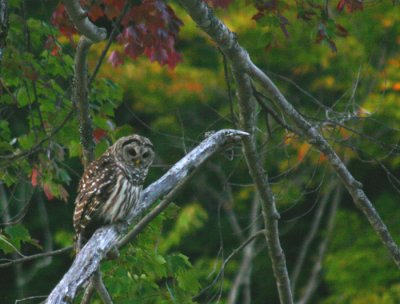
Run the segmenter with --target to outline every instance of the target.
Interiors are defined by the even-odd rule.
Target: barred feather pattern
[[[73,223],[75,231],[75,248],[78,252],[83,244],[83,240],[87,240],[94,232],[98,228],[104,225],[115,223],[124,220],[138,202],[142,188],[143,182],[149,167],[153,161],[154,155],[151,142],[146,138],[137,135],[133,135],[119,140],[112,146],[98,159],[92,162],[85,170],[80,181],[78,189],[78,194],[75,201],[75,209],[73,219]]]

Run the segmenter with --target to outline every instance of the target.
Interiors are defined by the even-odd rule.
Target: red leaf
[[[340,0],[337,5],[337,9],[338,11],[342,11],[346,4],[346,1],[348,0]]]
[[[103,138],[107,135],[106,131],[104,129],[100,128],[96,128],[93,132],[93,136],[97,144],[102,138]]]
[[[339,36],[344,37],[348,36],[348,32],[346,28],[345,28],[339,24],[336,24],[336,34]]]
[[[90,10],[88,14],[92,21],[95,21],[101,17],[104,16],[104,12],[102,8],[101,7],[97,5],[93,5],[90,9]]]
[[[124,63],[124,61],[120,52],[113,50],[108,59],[108,62],[111,63],[112,66],[115,67],[119,65]],[[97,128],[94,132],[94,133],[96,132]],[[95,133],[94,135],[96,137]]]
[[[50,200],[54,199],[54,194],[53,194],[49,185],[45,183],[43,186],[43,189],[46,196],[48,200]]]
[[[31,183],[33,187],[36,187],[38,184],[38,178],[39,174],[38,170],[34,167],[32,170],[31,177]]]
[[[67,36],[70,40],[72,43],[72,35],[76,33],[76,30],[74,26],[70,20],[63,4],[59,4],[56,8],[51,17],[51,23],[59,28],[60,32],[65,36]]]
[[[55,42],[55,41],[54,37],[49,35],[46,41],[45,40],[44,48],[51,50],[51,55],[54,56],[59,56],[61,48]]]
[[[180,54],[176,52],[175,47],[176,38],[183,23],[176,15],[171,7],[161,0],[142,0],[132,6],[119,25],[122,26],[121,33],[117,38],[117,42],[123,46],[125,54],[134,59],[143,54],[147,56],[151,61],[156,61],[163,65],[167,65],[173,69],[181,59]],[[121,14],[121,11],[125,4],[126,0],[98,0],[94,1],[86,0],[81,0],[81,2],[91,8],[89,12],[89,16],[93,20],[103,17],[110,20],[114,19]],[[69,19],[66,13],[63,5],[59,5],[53,13],[52,18],[52,23],[58,27],[63,35],[70,37],[72,44],[72,35],[77,32]],[[112,52],[108,60],[114,67],[124,62],[123,57],[121,53],[116,52]],[[216,0],[219,6],[225,6],[233,0]],[[58,49],[52,47],[52,53],[57,55]]]

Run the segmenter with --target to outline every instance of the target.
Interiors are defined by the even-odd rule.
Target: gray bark
[[[244,138],[244,152],[250,175],[254,181],[261,200],[261,205],[264,224],[266,229],[265,236],[280,299],[280,303],[291,304],[293,302],[285,255],[280,243],[278,223],[279,215],[276,209],[275,199],[270,187],[268,177],[263,168],[264,167],[257,149],[254,131],[256,124],[255,110],[256,104],[250,78],[246,71],[248,67],[250,60],[248,53],[242,48],[238,44],[235,34],[230,31],[219,19],[214,16],[212,10],[208,7],[206,3],[200,0],[181,0],[181,4],[187,12],[202,30],[206,32],[214,40],[230,62],[237,86],[240,117],[240,127],[251,135],[248,137]]]
[[[79,32],[80,33],[85,36],[93,42],[98,42],[102,40],[106,39],[107,33],[106,29],[98,27],[91,22],[87,16],[87,12],[84,10],[82,8],[77,0],[64,0],[64,4],[67,12],[73,23],[76,27]]]
[[[9,25],[8,3],[8,1],[6,0],[0,0],[0,63],[4,52],[4,50],[6,46],[6,42],[8,33]]]
[[[201,29],[207,33],[219,46],[233,65],[237,67],[237,72],[249,75],[253,80],[258,82],[270,95],[286,116],[293,120],[296,126],[313,146],[320,151],[327,157],[328,161],[353,199],[354,204],[361,210],[368,220],[370,224],[388,251],[396,265],[400,268],[400,249],[394,240],[385,224],[371,202],[366,195],[362,188],[362,184],[356,180],[336,153],[319,131],[295,109],[289,101],[284,96],[271,79],[252,62],[249,55],[237,42],[236,35],[229,30],[219,19],[215,17],[210,9],[203,1],[197,0],[181,0],[182,5]]]
[[[100,266],[100,263],[110,249],[117,245],[117,242],[120,236],[126,229],[126,222],[121,224],[103,227],[96,231],[92,237],[77,255],[71,267],[53,290],[46,301],[46,303],[70,303],[75,297],[80,288],[84,285]],[[170,192],[183,179],[218,151],[235,143],[249,134],[245,132],[234,130],[222,130],[215,133],[207,138],[178,162],[165,174],[161,178],[144,189],[142,197],[140,202],[126,221],[131,222],[145,211],[149,209],[154,201]]]

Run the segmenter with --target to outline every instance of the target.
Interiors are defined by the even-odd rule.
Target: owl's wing
[[[114,162],[112,158],[106,155],[91,163],[85,171],[79,183],[78,194],[74,204],[76,204],[74,213],[73,222],[74,227],[77,234],[83,231],[89,223],[101,205],[101,203],[106,201],[115,184],[117,177],[117,170],[115,170]]]

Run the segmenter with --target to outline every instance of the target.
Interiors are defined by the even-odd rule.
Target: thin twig
[[[155,207],[147,214],[136,224],[132,230],[131,230],[118,242],[117,247],[119,248],[124,246],[128,243],[132,241],[150,222],[164,210],[165,210],[175,197],[180,190],[186,185],[188,180],[191,178],[198,168],[184,178],[176,185],[174,189],[169,192],[156,207]]]
[[[312,242],[315,238],[317,234],[321,221],[329,199],[334,189],[336,189],[335,182],[331,182],[328,186],[326,191],[318,202],[319,204],[317,211],[316,211],[310,228],[302,244],[296,259],[295,265],[291,275],[291,286],[293,294],[295,294],[297,281],[303,267],[305,259],[307,255],[309,249]]]
[[[37,143],[29,150],[20,152],[16,154],[6,155],[0,155],[0,159],[6,159],[8,162],[11,161],[18,159],[22,157],[25,157],[40,150],[40,146],[44,144],[46,142],[52,139],[52,137],[56,135],[66,124],[72,117],[75,112],[73,108],[65,117],[59,126],[58,126],[52,130],[50,134],[46,137],[42,139]]]
[[[121,12],[121,13],[118,18],[113,24],[113,28],[111,32],[106,45],[103,50],[91,75],[88,82],[88,86],[90,87],[97,75],[103,62],[106,55],[112,43],[118,32],[118,27],[124,17],[132,5],[131,1],[126,1],[125,5]]]
[[[199,27],[209,34],[237,68],[239,73],[247,73],[253,80],[258,82],[270,95],[283,112],[293,121],[310,143],[326,156],[329,163],[336,172],[345,187],[352,197],[354,203],[363,213],[382,242],[389,252],[396,265],[400,268],[400,249],[394,240],[385,224],[371,202],[366,195],[362,188],[363,186],[359,181],[355,179],[343,162],[326,140],[318,131],[313,124],[301,115],[285,97],[270,78],[252,62],[249,55],[238,43],[236,35],[229,30],[222,22],[213,15],[207,4],[199,0],[181,0],[181,4],[197,23]]]
[[[200,0],[181,0],[180,2],[183,7],[200,28],[210,36],[227,57],[232,67],[237,87],[238,102],[240,115],[240,128],[251,135],[243,139],[244,152],[251,177],[254,181],[261,200],[262,212],[266,232],[265,236],[271,261],[281,304],[291,304],[293,301],[287,268],[285,255],[280,243],[278,223],[279,215],[276,208],[275,202],[275,198],[271,190],[268,178],[265,172],[257,149],[255,137],[256,115],[255,107],[256,103],[250,77],[246,74],[249,58],[248,53],[238,45],[236,35],[229,30],[219,19],[214,16],[211,10],[206,3]]]
[[[251,271],[252,270],[251,263],[253,259],[254,255],[255,247],[256,242],[252,242],[247,246],[243,249],[243,256],[240,265],[228,296],[228,304],[243,303],[251,304],[251,294],[249,290],[250,288],[249,284],[245,283],[250,283]],[[253,198],[249,221],[250,225],[251,225],[250,236],[255,234],[259,228],[260,223],[257,219],[259,213],[260,205],[260,201],[258,193],[255,193]],[[240,293],[240,286],[246,284],[244,292],[245,297],[245,301],[240,302],[237,299]]]
[[[255,94],[254,95],[258,103],[264,111],[272,116],[276,122],[282,126],[284,128],[301,137],[302,135],[301,131],[299,130],[295,127],[288,124],[277,114],[273,108],[269,106],[263,98],[267,97],[255,90]]]
[[[324,237],[319,246],[317,251],[317,255],[316,260],[313,267],[307,283],[302,296],[296,304],[305,304],[309,302],[318,287],[320,276],[322,269],[322,263],[326,253],[328,245],[335,223],[335,219],[338,207],[342,198],[343,194],[343,188],[339,186],[332,201],[328,216],[326,229]]]
[[[235,129],[237,128],[237,123],[235,114],[234,110],[233,101],[233,97],[231,85],[231,81],[229,76],[229,72],[228,65],[225,54],[219,48],[219,50],[222,55],[223,61],[224,73],[225,81],[227,86],[228,98],[229,102],[230,112],[232,123]]]
[[[355,179],[346,166],[326,140],[313,125],[300,114],[286,99],[280,91],[266,74],[264,73],[247,58],[247,63],[248,71],[252,77],[260,83],[265,89],[269,91],[281,108],[284,113],[290,117],[308,140],[314,146],[327,157],[328,161],[333,168],[352,197],[355,205],[364,213],[372,227],[389,252],[396,265],[400,268],[400,249],[394,240],[385,224],[377,211],[362,189],[363,185],[359,181]]]
[[[258,231],[245,240],[241,245],[234,249],[232,251],[229,256],[225,259],[218,273],[211,284],[205,288],[200,291],[194,298],[198,298],[201,295],[211,287],[214,286],[224,272],[226,266],[230,260],[244,248],[251,242],[258,237],[266,234],[266,231],[267,230],[263,229]]]
[[[0,268],[3,268],[17,264],[26,262],[46,257],[58,255],[69,252],[72,250],[72,246],[67,246],[69,247],[66,247],[48,252],[41,253],[33,255],[27,256],[4,263],[0,263]]]

